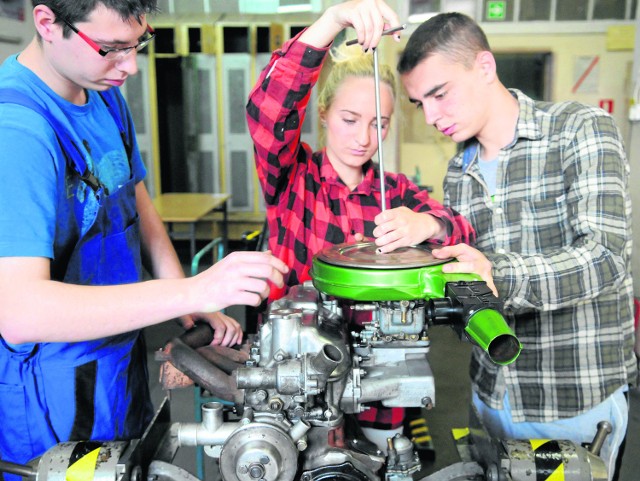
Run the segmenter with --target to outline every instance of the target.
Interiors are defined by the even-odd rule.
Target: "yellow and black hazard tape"
[[[69,459],[69,464],[66,471],[65,477],[65,481],[90,481],[94,479],[98,458],[102,443],[90,441],[88,442],[79,442],[75,447]]]
[[[436,453],[433,446],[433,442],[427,421],[423,416],[421,416],[409,421],[406,426],[405,434],[410,438],[419,454],[421,460],[425,461],[429,460],[434,461]]]
[[[531,439],[529,441],[534,455],[533,459],[536,471],[536,481],[565,481],[565,476],[563,456],[560,444],[557,440],[545,440]]]
[[[413,439],[415,443],[431,443],[432,440],[426,420],[427,419],[421,418],[417,418],[409,422],[410,432]]]
[[[566,481],[565,462],[565,454],[562,449],[561,442],[556,440],[540,439],[528,439],[530,440],[515,441],[519,443],[519,454],[517,457],[518,462],[512,468],[526,473],[526,479],[530,479],[533,481]],[[453,436],[456,443],[461,442],[465,442],[470,435],[470,429],[468,428],[455,428],[451,430]],[[525,457],[523,451],[527,451],[527,443],[530,448]],[[535,470],[535,478],[530,476]]]

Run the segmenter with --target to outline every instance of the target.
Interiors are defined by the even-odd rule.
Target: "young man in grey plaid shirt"
[[[445,181],[445,204],[463,214],[477,230],[477,250],[467,245],[446,247],[433,253],[440,258],[455,257],[459,262],[445,265],[450,272],[474,272],[481,275],[505,302],[507,316],[524,349],[516,362],[503,368],[492,363],[476,349],[472,355],[471,370],[473,402],[490,432],[496,437],[521,439],[534,438],[568,439],[578,443],[592,442],[599,421],[607,420],[614,426],[601,452],[612,478],[618,451],[627,431],[628,408],[625,393],[637,374],[634,352],[633,295],[630,259],[632,251],[631,204],[627,185],[629,170],[620,134],[612,118],[602,110],[574,102],[552,103],[535,101],[517,90],[505,88],[497,77],[495,60],[484,33],[472,19],[460,13],[441,14],[425,22],[412,34],[397,66],[411,102],[424,111],[425,121],[464,147],[450,162]]]

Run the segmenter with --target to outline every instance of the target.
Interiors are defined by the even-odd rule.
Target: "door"
[[[149,69],[150,61],[148,55],[137,53],[137,61],[139,70],[137,75],[128,77],[121,90],[128,104],[134,122],[139,149],[147,171],[147,176],[145,180],[145,184],[152,198],[158,194],[159,183],[157,166],[154,165],[152,124],[151,109],[152,102],[149,83]]]
[[[248,130],[245,117],[246,105],[250,87],[250,53],[224,53],[222,60],[222,68],[223,74],[222,85],[224,102],[223,111],[224,138],[225,142],[224,148],[226,163],[225,175],[226,179],[226,189],[231,195],[229,207],[231,211],[253,211],[254,186],[252,178],[254,169],[253,158],[253,146]]]
[[[216,193],[221,192],[218,133],[218,115],[216,85],[216,56],[205,54],[192,54],[184,59],[183,66],[183,78],[185,121],[185,158],[187,173],[187,187],[189,192]]]

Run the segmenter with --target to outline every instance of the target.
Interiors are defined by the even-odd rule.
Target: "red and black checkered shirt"
[[[328,49],[316,49],[297,41],[297,36],[273,54],[250,95],[247,107],[247,121],[254,144],[256,165],[266,204],[269,239],[269,249],[289,266],[290,271],[281,290],[272,285],[270,301],[284,296],[289,288],[309,279],[313,256],[326,247],[355,240],[356,232],[372,239],[375,216],[381,212],[379,169],[370,159],[363,167],[364,179],[352,192],[341,180],[323,151],[313,153],[311,147],[300,140],[301,128],[312,88],[318,79],[323,62]],[[445,223],[447,234],[444,245],[473,241],[476,237],[473,228],[463,217],[429,197],[425,190],[421,190],[404,175],[385,172],[386,205],[390,208],[405,206],[417,212],[428,212]],[[402,409],[396,414],[388,413],[382,417],[369,411],[363,414],[363,425],[373,425],[385,429],[399,426],[402,422]]]

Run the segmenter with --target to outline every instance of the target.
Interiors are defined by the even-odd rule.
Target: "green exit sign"
[[[506,1],[488,1],[486,5],[487,7],[487,20],[504,20],[506,17]]]

